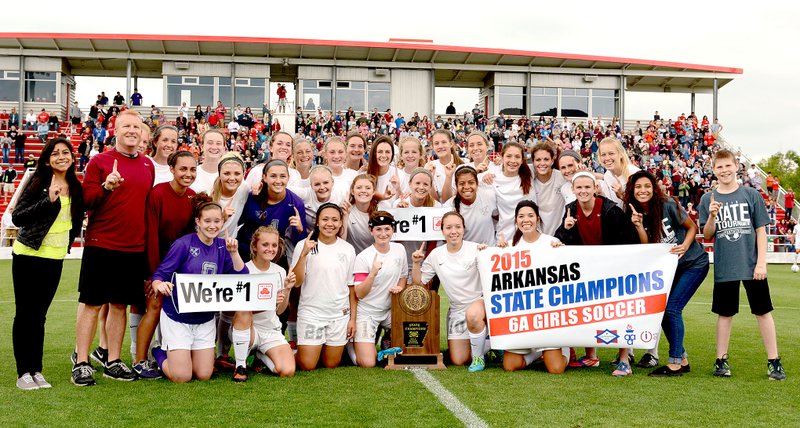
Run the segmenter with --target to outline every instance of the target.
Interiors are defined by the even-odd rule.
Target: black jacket
[[[641,243],[635,229],[628,216],[612,201],[604,197],[599,196],[602,201],[601,214],[601,235],[602,245],[612,245],[635,244]],[[583,245],[583,244],[577,225],[568,230],[564,228],[564,219],[562,218],[561,225],[555,233],[556,238],[557,238],[567,245]],[[566,217],[566,212],[577,213],[579,209],[577,200],[566,205],[564,218]]]
[[[56,219],[61,209],[61,201],[50,202],[47,187],[38,192],[31,192],[28,186],[23,193],[12,213],[12,220],[15,226],[19,228],[17,239],[23,244],[35,250],[39,249],[50,228]],[[78,186],[76,194],[72,199],[71,204],[77,204],[78,216],[72,215],[72,227],[69,234],[68,252],[72,244],[82,229],[84,209],[81,186]]]

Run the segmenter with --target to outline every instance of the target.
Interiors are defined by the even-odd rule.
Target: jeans
[[[46,315],[58,287],[64,261],[31,256],[13,254],[12,273],[16,312],[12,329],[12,338],[18,376],[28,373],[42,372],[42,365]]]
[[[688,357],[683,346],[684,334],[684,325],[682,317],[682,312],[689,301],[705,278],[709,270],[709,264],[702,267],[693,268],[682,270],[679,268],[676,272],[662,322],[662,327],[669,343],[669,357],[668,362],[672,364],[680,364],[683,358]]]
[[[10,147],[3,147],[2,149],[3,163],[6,164],[8,163],[8,160],[10,152]]]
[[[24,162],[24,146],[15,146],[15,163],[20,163]]]

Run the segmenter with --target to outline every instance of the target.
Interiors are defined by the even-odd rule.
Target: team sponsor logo
[[[636,338],[636,336],[635,332],[633,328],[630,324],[628,324],[625,331],[624,339],[629,346],[633,344]]]
[[[196,247],[190,247],[189,250],[190,254],[194,257],[198,257],[200,253],[200,249]]]
[[[261,300],[269,300],[272,298],[273,288],[273,283],[259,283],[258,286],[258,291],[257,298]]]
[[[607,345],[613,343],[618,343],[618,338],[621,337],[617,334],[617,330],[603,329],[605,330],[596,330],[595,340],[599,343],[605,344]]]
[[[642,331],[640,334],[640,340],[645,343],[648,343],[654,340],[655,337],[653,333],[649,331]]]
[[[433,230],[436,231],[441,231],[442,222],[442,218],[441,216],[437,216],[433,218]]]

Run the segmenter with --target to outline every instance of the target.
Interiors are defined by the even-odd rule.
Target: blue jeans
[[[8,160],[10,152],[10,147],[3,147],[2,149],[3,163],[6,164],[8,163]]]
[[[689,301],[705,278],[709,270],[709,265],[702,267],[683,270],[677,269],[662,322],[662,327],[669,343],[669,356],[668,363],[675,364],[680,364],[683,358],[687,358],[687,354],[683,346],[684,334],[684,325],[682,317],[682,312]]]

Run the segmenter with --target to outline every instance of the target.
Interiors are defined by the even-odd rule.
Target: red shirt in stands
[[[39,123],[47,123],[49,120],[49,114],[44,111],[43,111],[38,115],[37,119]]]
[[[152,161],[145,156],[129,157],[114,150],[109,150],[92,157],[86,169],[83,185],[84,200],[88,213],[88,223],[85,239],[85,245],[98,247],[115,251],[130,252],[143,252],[145,248],[145,204],[148,193],[153,186],[155,173]],[[101,187],[106,177],[112,172],[114,160],[118,161],[117,170],[124,181],[113,191],[107,191]]]
[[[193,221],[192,216],[192,198],[195,194],[194,190],[188,188],[183,195],[178,195],[173,189],[169,182],[156,185],[149,193],[146,204],[146,224],[147,238],[146,242],[149,272],[152,275],[158,267],[161,261],[166,255],[172,243],[184,235],[192,232]]]
[[[792,191],[785,193],[784,207],[787,209],[791,209],[794,207],[795,195],[793,191]]]
[[[602,245],[602,239],[601,212],[603,200],[599,198],[596,198],[593,210],[592,211],[589,216],[586,216],[578,203],[578,213],[576,213],[576,221],[581,239],[583,245]]]

